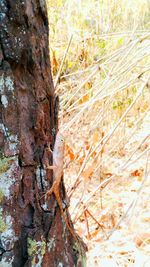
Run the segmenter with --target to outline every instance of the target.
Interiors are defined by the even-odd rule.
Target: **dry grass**
[[[150,88],[149,79],[150,71],[149,8],[148,1],[131,1],[127,0],[117,1],[108,0],[102,1],[78,1],[48,0],[50,31],[50,46],[52,67],[54,82],[57,86],[57,91],[60,97],[60,128],[66,138],[66,158],[64,176],[68,193],[70,197],[70,211],[77,231],[88,245],[89,249],[87,266],[123,266],[146,267],[150,266],[150,232],[149,228],[150,218],[149,198],[150,190],[150,166],[149,162],[150,128]]]

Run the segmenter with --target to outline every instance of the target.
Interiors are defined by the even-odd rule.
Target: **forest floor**
[[[150,149],[150,116],[147,116],[135,135],[130,139],[130,146],[116,154],[106,159],[106,168],[103,169],[103,173],[108,173],[112,179],[106,178],[102,181],[108,180],[102,189],[93,195],[91,200],[87,201],[90,195],[99,184],[99,180],[88,178],[88,189],[83,188],[83,185],[78,185],[78,192],[72,196],[71,201],[70,210],[73,219],[80,211],[81,215],[76,222],[75,227],[77,232],[83,239],[88,246],[87,261],[87,266],[92,267],[118,267],[150,267],[150,207],[149,203],[150,193],[150,159],[149,155]],[[82,199],[82,213],[80,208],[80,204],[77,205],[76,210],[77,214],[73,211],[75,206],[82,194],[81,192],[84,192],[85,200]],[[65,173],[66,186],[71,174],[66,168]],[[130,151],[136,145],[138,149],[134,153],[132,159]],[[126,166],[122,169],[118,169],[122,166],[124,162],[127,162]],[[83,202],[85,202],[87,208],[83,213],[84,207]],[[139,147],[139,140],[145,140]],[[130,160],[125,160],[130,157]],[[68,186],[70,188],[70,181]]]

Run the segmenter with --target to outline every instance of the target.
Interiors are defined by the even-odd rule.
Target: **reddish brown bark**
[[[52,172],[44,170],[45,164],[52,164],[52,159],[51,152],[47,149],[49,145],[53,148],[54,141],[57,130],[58,97],[55,96],[50,67],[48,48],[48,25],[44,0],[15,0],[1,0],[0,5],[0,15],[1,23],[0,34],[1,38],[0,61],[0,155],[0,181],[1,185],[0,204],[3,208],[0,220],[1,222],[0,230],[1,234],[0,247],[0,260],[4,264],[9,262],[10,266],[18,267],[29,266],[45,266],[55,267],[83,266],[83,263],[78,259],[83,257],[84,252],[83,243],[75,240],[69,231],[61,215],[58,205],[53,195],[45,204],[43,194],[52,186]],[[62,199],[65,199],[65,190],[62,182],[61,193]],[[65,213],[69,220],[69,215],[66,208]]]

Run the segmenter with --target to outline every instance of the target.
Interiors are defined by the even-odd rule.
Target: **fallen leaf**
[[[67,144],[66,145],[66,154],[68,154],[69,158],[71,159],[69,160],[74,160],[75,159],[75,155],[72,148]]]
[[[138,247],[140,247],[142,245],[149,243],[150,245],[150,233],[140,233],[142,234],[138,234],[134,239],[135,242]]]
[[[138,169],[134,170],[136,171],[131,172],[131,175],[135,177],[139,177],[137,176],[141,177],[143,175],[144,169],[142,168]]]
[[[93,135],[93,143],[94,143],[98,142],[100,138],[99,131],[95,131]]]
[[[89,166],[89,167],[82,172],[82,177],[86,180],[88,180],[90,177],[92,175],[94,166],[92,165]]]
[[[87,94],[83,95],[83,97],[79,100],[79,104],[82,104],[88,101],[89,100],[89,96],[90,95]]]

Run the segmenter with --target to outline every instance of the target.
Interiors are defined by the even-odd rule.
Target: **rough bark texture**
[[[0,0],[0,35],[1,39],[0,48],[0,182],[1,186],[0,193],[0,231],[1,235],[0,244],[0,266],[6,266],[21,267],[26,266],[60,267],[83,266],[83,244],[73,238],[62,218],[60,211],[54,196],[51,196],[50,200],[44,202],[43,194],[49,189],[52,184],[52,171],[44,169],[46,163],[52,165],[52,157],[51,152],[47,149],[49,145],[53,148],[57,128],[58,99],[54,93],[54,89],[51,74],[48,49],[48,23],[46,13],[45,2],[41,0]],[[62,199],[65,199],[65,190],[62,182],[61,193]],[[64,211],[69,220],[69,216],[66,208]]]

